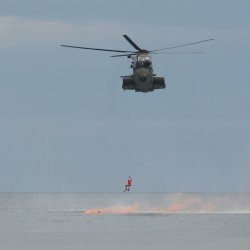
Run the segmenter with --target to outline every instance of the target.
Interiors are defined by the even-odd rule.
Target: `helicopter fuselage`
[[[166,86],[164,77],[159,77],[154,74],[153,71],[152,61],[151,54],[157,54],[162,52],[166,50],[178,48],[191,45],[210,41],[215,39],[210,39],[194,42],[184,44],[165,48],[154,50],[148,50],[140,48],[128,35],[124,34],[123,36],[127,41],[136,51],[127,50],[107,49],[87,47],[74,46],[70,45],[60,45],[65,47],[81,49],[99,51],[104,51],[108,52],[121,53],[119,54],[113,55],[110,57],[122,57],[126,56],[132,59],[131,67],[133,70],[133,74],[126,76],[121,76],[123,79],[123,83],[122,87],[124,90],[133,90],[137,92],[150,92],[156,89],[164,89]],[[196,53],[194,52],[183,52],[186,53]]]
[[[132,59],[131,67],[133,70],[133,74],[129,76],[122,76],[123,80],[123,86],[122,86],[124,90],[134,90],[137,92],[148,92],[152,91],[156,89],[161,89],[165,88],[165,81],[164,77],[156,77],[154,73],[153,72],[152,59],[149,53],[140,53],[136,55],[133,55],[128,57]]]

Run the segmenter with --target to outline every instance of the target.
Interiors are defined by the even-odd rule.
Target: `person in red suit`
[[[124,192],[129,191],[130,191],[130,189],[132,185],[132,179],[129,175],[127,182],[126,186],[125,184],[125,188]]]

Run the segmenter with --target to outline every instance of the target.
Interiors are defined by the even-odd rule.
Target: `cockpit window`
[[[151,61],[147,60],[145,61],[137,61],[136,64],[136,68],[142,68],[142,67],[146,68],[150,68],[151,64]]]
[[[135,59],[137,59],[135,63],[135,67],[138,68],[148,68],[152,67],[152,64],[151,57],[147,55],[137,55],[139,56]]]
[[[146,60],[151,61],[151,58],[148,56],[138,56],[138,61],[148,61]]]

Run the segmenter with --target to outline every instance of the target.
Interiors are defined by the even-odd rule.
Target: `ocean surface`
[[[121,250],[125,249],[176,250],[250,250],[250,193],[137,193],[130,193],[0,193],[0,250],[78,250],[82,249],[97,250]]]

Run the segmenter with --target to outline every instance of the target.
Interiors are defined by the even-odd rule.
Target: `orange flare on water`
[[[133,213],[137,212],[140,208],[140,205],[136,203],[134,205],[122,207],[121,206],[109,207],[105,208],[89,209],[83,212],[85,214],[126,214]]]

